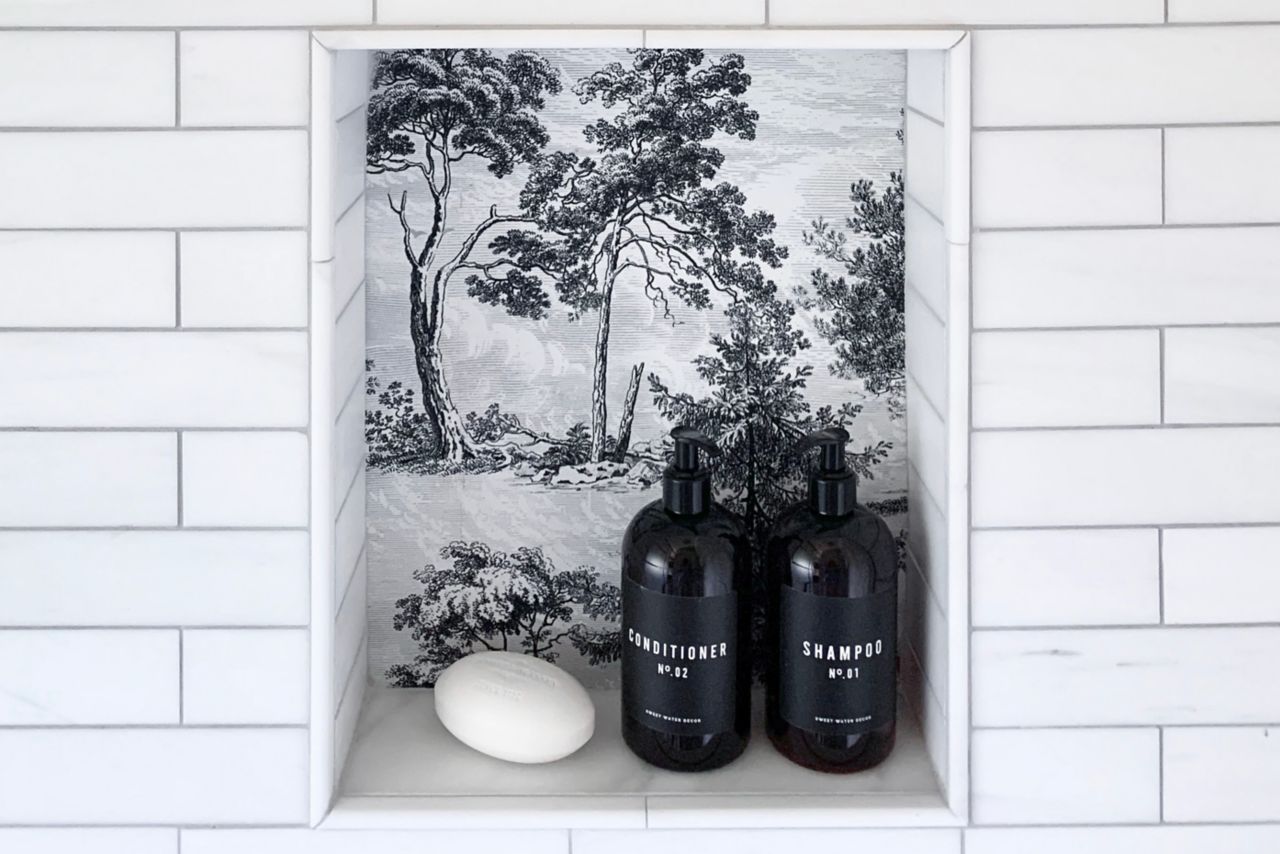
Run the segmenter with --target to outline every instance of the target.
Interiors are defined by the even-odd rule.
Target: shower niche
[[[312,818],[321,827],[774,827],[960,824],[967,808],[968,54],[960,32],[466,31],[319,33],[313,47],[312,351],[313,615]],[[804,486],[793,473],[800,433],[837,422],[851,432],[861,501],[884,515],[901,540],[899,745],[880,768],[850,776],[821,775],[787,763],[758,728],[745,756],[719,771],[685,776],[647,767],[624,747],[619,730],[618,599],[620,537],[632,514],[657,497],[670,428],[692,423],[722,442],[718,496],[759,528]],[[463,653],[504,648],[555,661],[586,685],[597,708],[596,736],[578,754],[547,766],[516,766],[476,754],[453,739],[434,717],[431,686],[438,672]]]

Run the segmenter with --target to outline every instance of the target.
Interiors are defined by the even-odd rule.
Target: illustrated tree
[[[890,184],[878,193],[870,180],[857,180],[851,186],[852,214],[845,219],[845,231],[820,218],[803,239],[817,254],[840,265],[845,273],[836,277],[819,268],[811,273],[809,290],[801,297],[806,307],[817,309],[815,328],[835,347],[835,358],[829,369],[843,378],[862,378],[869,392],[886,397],[893,415],[902,416],[905,399],[905,325],[904,312],[905,258],[904,193],[902,173],[890,173]],[[862,238],[865,245],[850,247],[849,234]]]
[[[792,359],[811,344],[793,325],[795,305],[778,297],[775,283],[761,279],[758,268],[741,283],[743,296],[728,308],[729,332],[711,336],[715,354],[695,357],[696,372],[711,388],[710,394],[700,397],[673,391],[655,375],[648,377],[657,407],[669,421],[695,427],[716,440],[724,453],[716,465],[720,501],[741,514],[754,543],[753,605],[754,671],[760,677],[765,668],[765,572],[761,562],[770,524],[781,509],[804,496],[808,458],[800,440],[806,433],[826,425],[850,426],[862,408],[855,404],[814,409],[803,395],[813,368],[807,365],[792,366]],[[873,466],[887,456],[892,444],[881,441],[847,457],[860,478],[874,477]]]
[[[694,361],[698,375],[711,389],[703,398],[672,390],[654,373],[648,378],[657,408],[669,421],[695,427],[717,441],[724,453],[717,464],[717,478],[725,503],[742,514],[751,532],[760,539],[776,514],[787,504],[803,496],[807,457],[799,442],[805,434],[819,427],[834,425],[849,427],[862,408],[849,403],[837,409],[826,406],[814,408],[804,395],[813,367],[791,364],[800,351],[810,348],[810,342],[793,325],[795,306],[778,295],[775,283],[761,279],[758,268],[753,276],[742,281],[743,296],[728,307],[729,331],[711,336],[715,354],[697,356]],[[893,445],[882,441],[849,454],[850,463],[861,478],[873,478],[875,464],[886,457]]]
[[[365,415],[366,458],[369,466],[377,470],[421,472],[425,461],[432,449],[427,444],[430,437],[430,427],[426,415],[417,408],[413,389],[407,388],[399,381],[392,381],[384,388],[373,372],[375,365],[373,359],[366,359],[366,396],[377,401],[380,407],[367,409]]]
[[[451,561],[450,568],[424,567],[413,573],[422,590],[397,600],[393,624],[397,631],[408,630],[420,648],[412,663],[391,666],[385,675],[395,687],[431,687],[442,670],[470,652],[481,650],[519,650],[551,662],[558,660],[560,643],[566,641],[595,666],[619,659],[622,650],[618,629],[607,626],[621,619],[620,588],[599,578],[599,573],[588,567],[557,571],[539,548],[522,547],[511,553],[492,550],[482,542],[458,542],[443,547],[440,556]],[[594,624],[575,620],[575,611],[593,620]]]
[[[632,50],[629,62],[615,62],[579,81],[573,90],[583,103],[599,102],[608,114],[584,128],[584,138],[595,150],[595,157],[559,152],[539,158],[521,195],[522,207],[537,229],[512,229],[494,238],[489,246],[501,260],[469,277],[469,292],[482,301],[500,304],[532,289],[531,281],[549,279],[574,320],[594,311],[597,325],[592,383],[589,457],[593,462],[624,455],[642,368],[634,369],[614,447],[609,446],[607,399],[608,362],[614,298],[618,287],[637,287],[670,320],[673,299],[698,310],[712,306],[712,291],[732,295],[746,267],[759,263],[779,267],[787,251],[773,242],[774,218],[764,211],[748,212],[743,192],[730,182],[713,183],[725,156],[709,142],[718,135],[753,140],[758,116],[742,98],[751,81],[740,55],[729,53],[710,63],[701,50]]]
[[[518,214],[499,214],[496,208],[465,237],[457,251],[446,260],[437,257],[448,222],[458,164],[469,157],[483,162],[494,178],[508,176],[518,164],[535,159],[549,139],[536,113],[544,108],[546,96],[561,91],[557,70],[534,53],[516,51],[500,57],[482,49],[391,50],[377,54],[373,95],[368,106],[367,171],[374,174],[407,173],[424,182],[432,213],[424,236],[410,221],[408,190],[401,192],[398,205],[389,193],[388,204],[399,220],[404,255],[409,266],[410,331],[422,394],[421,400],[436,459],[459,462],[476,457],[479,452],[451,398],[441,351],[448,285],[457,272],[475,264],[471,256],[482,237],[495,226],[521,221]],[[521,288],[528,278],[512,280],[501,303],[510,313],[537,318],[550,306],[541,289]]]

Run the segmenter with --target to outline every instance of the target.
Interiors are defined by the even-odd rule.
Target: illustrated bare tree
[[[596,462],[624,455],[642,366],[634,367],[614,448],[609,447],[607,396],[609,347],[615,291],[622,285],[638,287],[670,320],[672,299],[699,310],[710,307],[712,290],[732,294],[743,264],[760,262],[777,268],[787,252],[769,237],[776,226],[772,214],[746,211],[744,192],[730,182],[713,183],[725,156],[708,142],[718,134],[753,140],[758,116],[742,98],[751,81],[740,55],[727,54],[709,63],[701,50],[632,50],[629,62],[615,62],[579,81],[573,90],[584,104],[598,101],[607,114],[584,129],[585,140],[596,149],[594,158],[559,152],[538,158],[520,198],[524,213],[536,222],[537,229],[512,229],[496,237],[489,246],[517,275],[513,284],[527,289],[529,277],[548,277],[574,320],[594,311],[597,323],[591,396],[590,459]],[[513,281],[475,274],[469,281],[469,291],[482,301],[506,300]]]
[[[456,463],[476,457],[479,449],[451,399],[441,352],[448,286],[453,275],[466,266],[483,235],[498,224],[518,222],[521,216],[500,214],[494,207],[446,261],[437,257],[449,220],[449,203],[454,192],[457,164],[470,157],[485,162],[489,172],[498,179],[510,174],[517,165],[537,157],[549,138],[536,113],[544,108],[546,96],[561,91],[557,70],[533,52],[513,52],[501,57],[480,49],[391,50],[377,54],[373,96],[368,107],[367,171],[374,174],[408,173],[423,180],[433,213],[424,237],[410,221],[407,189],[401,192],[398,203],[389,193],[388,203],[400,222],[405,257],[409,265],[410,329],[416,368],[422,387],[422,404],[434,441],[434,457]],[[521,289],[522,279],[512,280],[502,304],[511,313],[538,318],[550,304],[540,289]]]
[[[589,567],[558,571],[538,548],[522,547],[511,553],[493,550],[481,542],[452,542],[440,551],[452,564],[446,569],[428,565],[413,574],[423,589],[397,600],[393,624],[397,631],[408,630],[420,648],[412,663],[391,666],[386,677],[396,687],[430,687],[444,668],[471,652],[487,650],[518,650],[554,663],[565,641],[595,666],[619,659],[622,647],[616,623],[621,615],[620,590]],[[594,621],[589,623],[575,617],[578,612]]]

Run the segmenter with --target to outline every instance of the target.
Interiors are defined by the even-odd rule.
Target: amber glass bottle
[[[895,738],[897,666],[896,653],[897,557],[895,540],[884,520],[856,502],[856,481],[843,456],[848,433],[839,427],[811,433],[805,440],[822,449],[821,463],[810,481],[809,498],[783,513],[773,528],[767,548],[771,658],[767,684],[767,731],[777,750],[807,769],[846,774],[878,765],[891,753]]]
[[[699,452],[718,454],[718,449],[697,431],[679,427],[673,431],[675,458],[664,474],[663,499],[644,507],[629,525],[623,542],[622,729],[626,745],[643,760],[662,768],[681,771],[700,771],[721,767],[741,755],[748,741],[750,728],[750,551],[740,518],[711,500],[710,471],[701,465]]]

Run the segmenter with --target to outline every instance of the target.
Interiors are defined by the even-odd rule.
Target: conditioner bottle
[[[673,430],[674,456],[663,477],[663,498],[641,509],[625,533],[622,558],[622,731],[628,747],[641,758],[658,767],[680,771],[710,770],[727,764],[742,753],[748,741],[750,722],[750,632],[749,625],[750,555],[743,525],[738,517],[712,500],[711,473],[703,464],[702,454],[719,455],[719,449],[698,431],[681,427]]]
[[[773,528],[766,551],[772,660],[767,683],[767,732],[778,750],[797,764],[823,772],[848,773],[876,766],[890,754],[895,740],[896,681],[897,554],[895,540],[884,520],[856,502],[856,478],[844,459],[849,433],[837,426],[807,435],[806,444],[820,448],[820,462],[809,483],[808,498],[783,513]]]

